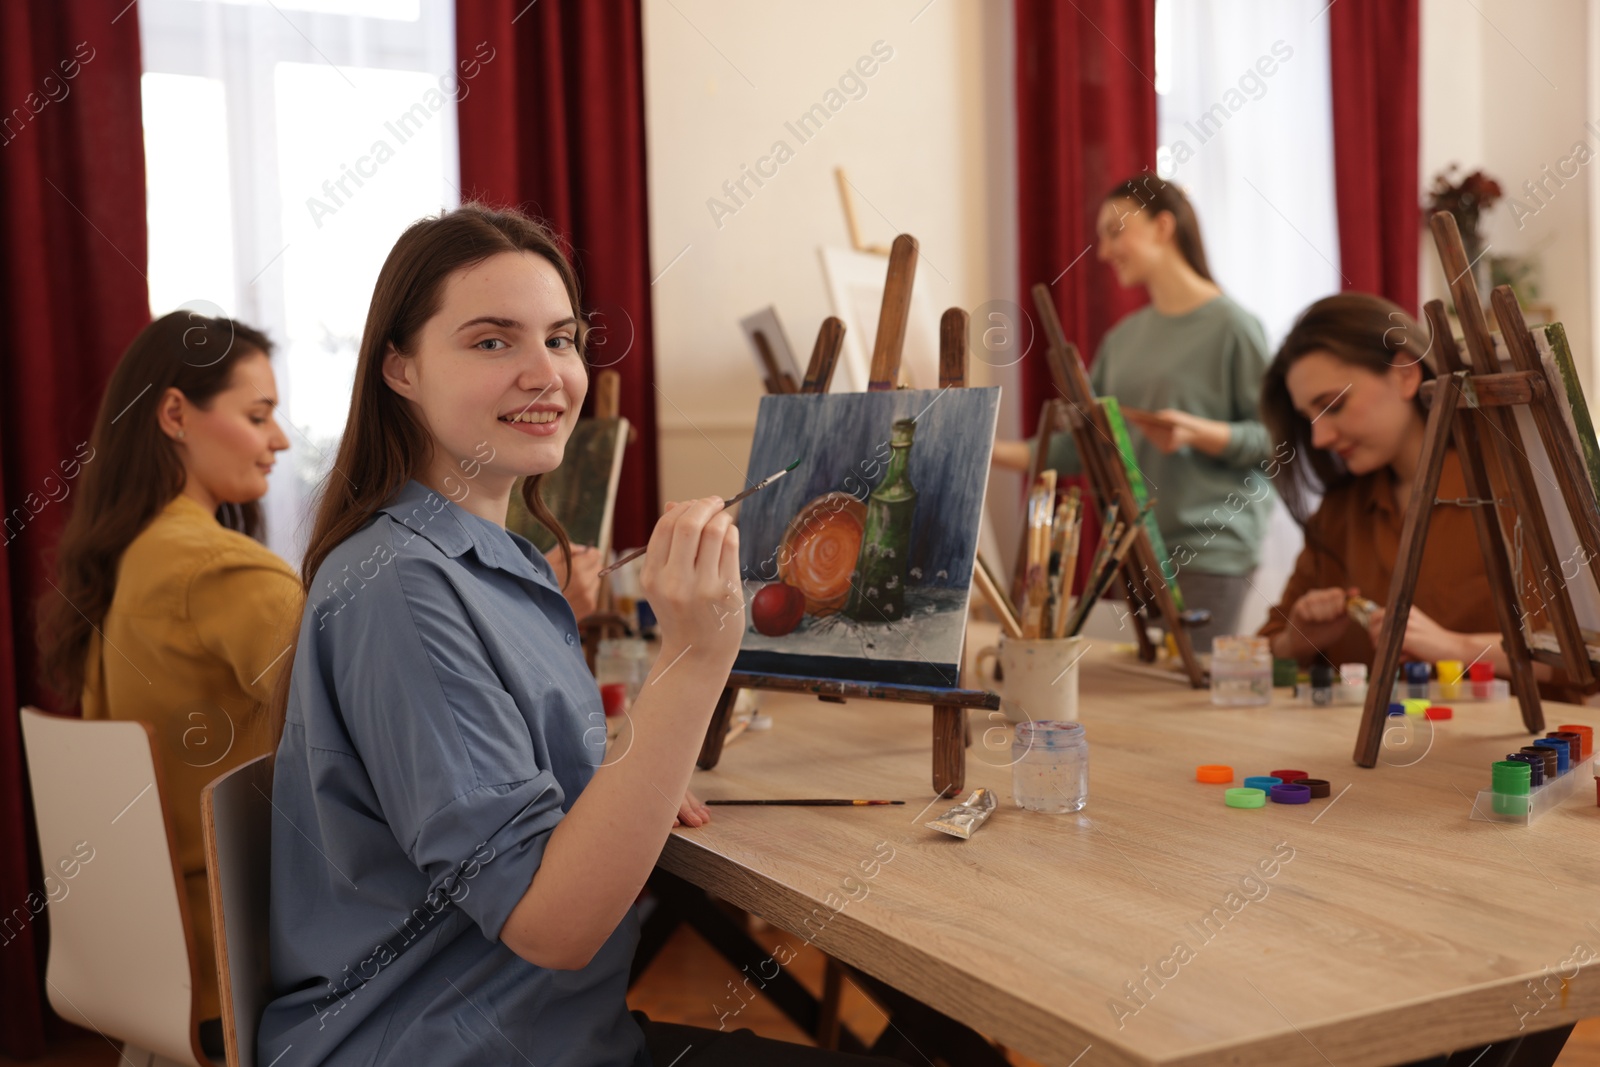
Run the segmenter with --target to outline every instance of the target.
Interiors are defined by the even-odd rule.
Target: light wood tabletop
[[[659,864],[831,954],[1045,1064],[1334,1064],[1340,1067],[1393,1064],[1600,1015],[1600,814],[1587,788],[1528,827],[1469,820],[1475,792],[1488,786],[1490,762],[1529,742],[1513,702],[1455,705],[1456,717],[1408,746],[1394,737],[1373,770],[1351,762],[1360,709],[1290,706],[1277,690],[1272,708],[1214,709],[1207,692],[1140,673],[1131,656],[1099,643],[1082,662],[1080,715],[1090,746],[1090,802],[1080,814],[1042,815],[1011,805],[1010,732],[999,713],[973,713],[966,785],[994,788],[1002,807],[966,842],[923,827],[951,803],[930,796],[927,708],[862,702],[844,705],[766,694],[774,728],[745,736],[691,786],[703,798],[825,796],[906,799],[905,808],[718,807],[709,826],[673,831]],[[1241,778],[1291,767],[1331,781],[1330,798],[1247,811],[1225,807],[1222,786],[1195,782],[1197,764],[1230,764]],[[1600,724],[1595,709],[1546,704],[1547,723]]]

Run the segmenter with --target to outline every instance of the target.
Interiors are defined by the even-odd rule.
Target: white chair
[[[21,715],[42,864],[48,878],[50,945],[46,977],[50,1004],[64,1019],[125,1042],[124,1057],[141,1067],[156,1057],[186,1067],[210,1067],[200,1048],[193,977],[195,956],[182,880],[163,807],[163,794],[149,724],[133,721],[85,721],[24,708]]]
[[[244,763],[207,785],[202,794],[202,819],[220,987],[224,1041],[230,1067],[255,1067],[256,1032],[261,1013],[272,997],[269,955],[269,912],[271,805],[274,757],[270,753]]]

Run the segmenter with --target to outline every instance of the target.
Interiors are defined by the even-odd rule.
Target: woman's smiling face
[[[1130,198],[1113,198],[1101,204],[1096,226],[1098,259],[1111,265],[1120,285],[1127,287],[1145,284],[1166,256],[1177,254],[1172,239],[1173,220],[1170,213],[1155,213]]]
[[[1311,422],[1311,445],[1337,454],[1352,474],[1361,475],[1384,468],[1394,461],[1405,441],[1413,420],[1421,420],[1414,402],[1421,380],[1421,369],[1414,363],[1391,367],[1381,373],[1341,360],[1327,351],[1313,351],[1293,362],[1284,378],[1296,411]]]
[[[550,261],[535,252],[502,252],[452,274],[443,285],[439,309],[420,329],[413,354],[403,355],[391,347],[384,361],[384,374],[392,389],[410,401],[415,414],[432,439],[433,455],[421,479],[435,489],[474,480],[493,497],[506,490],[517,477],[546,473],[557,468],[587,392],[588,374],[578,346],[580,327],[561,275]]]

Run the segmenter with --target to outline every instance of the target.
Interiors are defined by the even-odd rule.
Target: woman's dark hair
[[[1180,252],[1190,267],[1205,280],[1214,282],[1209,269],[1197,216],[1190,201],[1178,186],[1147,171],[1142,174],[1119,183],[1106,196],[1106,201],[1122,199],[1132,200],[1153,217],[1163,212],[1170,214],[1175,222],[1175,239]]]
[[[1428,331],[1396,304],[1373,294],[1346,292],[1319,300],[1303,311],[1284,340],[1263,379],[1260,402],[1261,416],[1277,448],[1290,446],[1289,458],[1278,461],[1286,476],[1277,483],[1278,491],[1290,513],[1303,528],[1310,517],[1312,498],[1348,483],[1353,477],[1335,454],[1311,446],[1311,421],[1295,409],[1287,384],[1287,373],[1300,358],[1322,351],[1345,363],[1380,375],[1397,366],[1419,365],[1424,381],[1436,377],[1427,359],[1432,344]],[[1413,402],[1425,418],[1426,410],[1419,393]]]
[[[78,701],[84,685],[91,632],[101,627],[113,598],[120,562],[127,547],[185,487],[185,469],[174,442],[161,429],[156,412],[168,389],[177,389],[191,403],[203,409],[232,384],[234,366],[243,358],[272,351],[266,335],[237,321],[180,310],[168,314],[147,325],[129,345],[110,377],[95,420],[76,488],[76,499],[55,550],[56,586],[39,604],[37,633],[43,679],[65,700]],[[259,539],[263,525],[260,504],[253,502],[220,504],[215,515],[220,524]]]
[[[390,345],[403,355],[413,355],[421,329],[440,309],[445,283],[455,273],[503,252],[531,252],[546,259],[558,272],[576,315],[581,307],[577,275],[553,230],[519,212],[469,203],[456,210],[415,222],[402,234],[387,257],[377,279],[358,354],[349,413],[333,469],[321,486],[300,575],[308,597],[318,568],[338,545],[359,531],[431,457],[431,436],[412,414],[409,403],[390,388],[383,376],[383,360]],[[539,494],[540,474],[522,479],[522,499],[531,514],[555,534],[570,574],[570,540]],[[269,718],[274,743],[281,736],[294,653],[290,653],[279,676]],[[587,331],[580,317],[576,348],[586,359]]]

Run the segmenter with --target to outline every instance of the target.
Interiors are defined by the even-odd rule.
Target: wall
[[[1500,182],[1508,197],[1484,216],[1490,255],[1537,256],[1541,263],[1541,297],[1566,326],[1591,397],[1600,397],[1596,389],[1591,291],[1591,236],[1594,166],[1567,165],[1568,178],[1548,177],[1580,142],[1600,158],[1600,134],[1585,127],[1592,114],[1589,64],[1590,0],[1544,0],[1536,5],[1506,0],[1478,0],[1477,7],[1454,0],[1423,0],[1422,45],[1423,54],[1421,175],[1425,188],[1435,173],[1455,161],[1468,171],[1480,167]],[[1423,241],[1423,300],[1441,297],[1446,286],[1430,241]],[[1535,196],[1524,184],[1544,183]]]
[[[830,305],[817,249],[850,243],[832,170],[842,165],[856,189],[857,218],[866,243],[887,245],[899,231],[915,234],[922,250],[916,285],[932,287],[936,306],[974,308],[994,298],[1015,299],[1014,145],[1009,7],[968,0],[866,4],[837,0],[779,5],[728,5],[699,0],[646,0],[644,31],[654,308],[663,494],[667,500],[728,492],[743,482],[761,383],[737,320],[772,303],[803,365]],[[787,125],[820,101],[877,41],[879,56],[892,51],[817,131],[802,142]],[[723,188],[770,154],[781,140],[793,155],[761,164],[768,176],[731,195]],[[971,384],[1009,384],[1010,375],[974,358]],[[1015,500],[1016,478],[996,478],[990,499]],[[1017,426],[1014,404],[1001,426]]]

